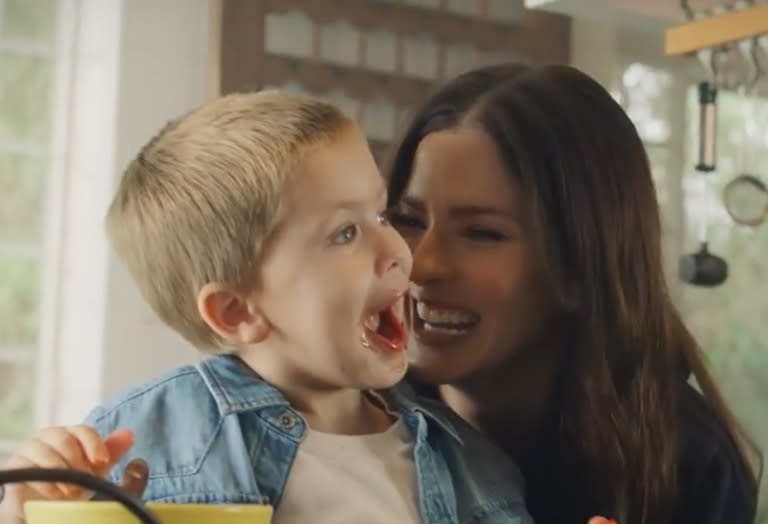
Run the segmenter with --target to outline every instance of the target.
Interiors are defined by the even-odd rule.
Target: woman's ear
[[[267,338],[271,329],[269,321],[255,306],[253,301],[249,300],[249,295],[238,292],[227,286],[216,283],[209,283],[204,285],[198,294],[197,300],[198,310],[202,318],[211,329],[228,344],[240,346],[257,344]]]

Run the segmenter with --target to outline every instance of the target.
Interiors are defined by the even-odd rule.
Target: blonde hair
[[[108,236],[118,256],[127,267],[145,299],[161,319],[201,350],[218,350],[221,342],[199,315],[196,295],[205,284],[215,282],[242,289],[253,286],[262,245],[273,229],[284,180],[296,166],[306,146],[331,141],[352,123],[336,106],[314,98],[273,91],[228,95],[217,99],[168,124],[145,145],[124,173],[106,219]]]

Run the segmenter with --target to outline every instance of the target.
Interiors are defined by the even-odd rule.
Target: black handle
[[[143,524],[162,524],[158,518],[147,508],[141,500],[116,485],[97,476],[75,470],[47,468],[24,468],[22,469],[14,469],[0,470],[0,502],[3,498],[4,490],[3,485],[13,483],[40,482],[52,482],[72,484],[94,491],[118,502],[128,509]]]

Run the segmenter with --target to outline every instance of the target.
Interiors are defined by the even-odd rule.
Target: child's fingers
[[[101,455],[106,454],[106,448],[95,431],[87,426],[74,426],[43,429],[36,438],[56,451],[66,462],[66,468],[94,474],[96,469],[88,456],[99,452],[97,448],[102,448]],[[63,493],[70,497],[78,497],[82,495],[84,489],[78,485],[60,484],[59,487]]]
[[[98,433],[92,427],[80,426],[47,428],[39,432],[37,436],[23,443],[7,464],[7,468],[51,468],[76,470],[102,476],[106,476],[111,468],[118,462],[133,445],[134,437],[130,430],[123,429],[115,431],[102,440]],[[6,490],[15,492],[14,499],[20,504],[29,499],[42,498],[57,500],[83,498],[89,495],[88,491],[79,486],[62,483],[38,482],[31,482]]]
[[[91,464],[81,443],[77,435],[69,430],[70,428],[59,427],[44,429],[33,439],[43,443],[57,452],[65,461],[69,469],[74,469],[88,471],[92,469]]]
[[[107,445],[95,429],[86,425],[77,425],[65,429],[76,438],[85,456],[92,467],[96,468],[101,466],[110,462],[110,453]]]
[[[134,443],[134,436],[133,432],[127,429],[118,429],[108,435],[104,440],[104,444],[108,452],[108,461],[103,465],[97,468],[98,473],[106,475],[111,468],[130,450]]]
[[[10,469],[25,468],[69,468],[69,464],[56,450],[40,440],[33,439],[24,443],[17,453],[10,459],[6,467]],[[41,482],[32,482],[25,484],[31,489],[43,497],[56,500],[69,497],[69,495],[63,491],[63,487],[55,483]]]

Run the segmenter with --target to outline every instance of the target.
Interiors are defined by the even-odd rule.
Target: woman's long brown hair
[[[479,126],[493,138],[507,164],[510,176],[519,177],[530,203],[538,249],[552,283],[564,302],[577,298],[570,325],[579,326],[577,333],[569,333],[561,405],[563,441],[595,484],[601,509],[619,517],[621,524],[655,524],[669,521],[677,503],[681,395],[686,381],[692,373],[717,420],[740,453],[745,468],[752,472],[752,488],[756,499],[759,474],[751,458],[760,456],[729,410],[704,363],[700,349],[671,301],[662,270],[660,213],[645,149],[631,120],[601,85],[577,70],[566,66],[527,67],[510,64],[481,68],[458,77],[437,91],[416,115],[396,149],[388,173],[391,205],[398,202],[409,180],[415,152],[422,138],[431,132],[466,125]]]

